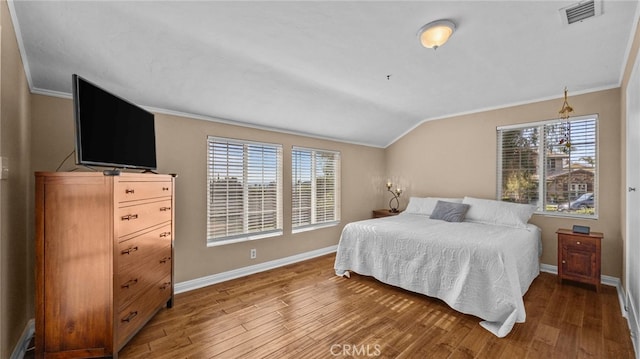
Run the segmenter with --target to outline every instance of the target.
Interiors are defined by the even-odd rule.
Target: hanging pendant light
[[[559,112],[560,116],[561,119],[566,120],[569,118],[571,112],[572,113],[573,112],[573,108],[568,104],[567,97],[567,89],[565,86],[564,93],[564,101],[562,107]]]

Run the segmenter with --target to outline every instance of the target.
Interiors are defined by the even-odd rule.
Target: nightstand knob
[[[563,262],[561,263],[566,264],[566,261],[564,260],[561,261]]]
[[[575,243],[579,245],[582,243],[579,241],[578,241]]]

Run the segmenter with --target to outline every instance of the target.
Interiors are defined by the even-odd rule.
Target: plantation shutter
[[[310,224],[312,223],[312,196],[313,188],[312,153],[308,151],[294,149],[292,152],[292,174],[293,178],[292,185],[292,227],[294,228]]]
[[[207,237],[209,242],[253,239],[266,236],[282,234],[282,146],[278,145],[244,141],[222,138],[208,137],[208,214]]]
[[[556,120],[520,125],[504,126],[497,129],[498,150],[497,179],[497,192],[499,200],[536,205],[538,212],[548,214],[555,213],[565,216],[573,216],[591,218],[597,217],[598,178],[597,145],[597,114],[573,118],[569,120]]]
[[[498,168],[498,179],[500,199],[520,203],[536,203],[539,197],[539,180],[540,176],[538,172],[539,134],[539,127],[525,127],[523,128],[511,129],[503,130],[498,132],[499,152],[498,156],[502,164]]]
[[[545,189],[548,194],[545,199],[545,207],[551,207],[560,202],[573,202],[576,208],[566,208],[568,213],[577,213],[586,210],[586,205],[575,203],[579,198],[588,193],[597,193],[597,183],[595,174],[597,170],[597,124],[595,118],[587,118],[549,124],[545,125],[545,149],[544,154],[545,172],[547,180]],[[563,176],[562,180],[555,180],[559,175]]]
[[[340,156],[339,152],[296,147],[292,148],[292,225],[293,229],[324,224],[332,224],[340,220],[340,191],[339,184]]]

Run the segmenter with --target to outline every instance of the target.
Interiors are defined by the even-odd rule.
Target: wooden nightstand
[[[403,211],[393,212],[392,212],[388,209],[377,209],[372,211],[373,212],[372,216],[374,217],[372,218],[380,218],[384,217],[393,216],[397,215]]]
[[[583,234],[575,233],[567,229],[560,229],[557,231],[558,251],[558,281],[562,282],[563,278],[584,283],[595,285],[596,291],[599,291],[601,279],[601,241],[603,237],[603,233],[597,232],[592,232],[589,234]]]

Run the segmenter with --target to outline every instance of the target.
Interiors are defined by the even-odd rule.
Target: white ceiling
[[[565,85],[571,95],[619,86],[637,16],[637,1],[603,1],[603,15],[568,26],[562,23],[559,10],[576,1],[258,1],[36,1],[14,0],[9,3],[32,92],[70,96],[73,72],[135,103],[153,109],[326,138],[384,148],[424,120],[562,96]],[[415,33],[423,24],[445,18],[453,20],[458,26],[449,43],[434,51],[420,46]]]

